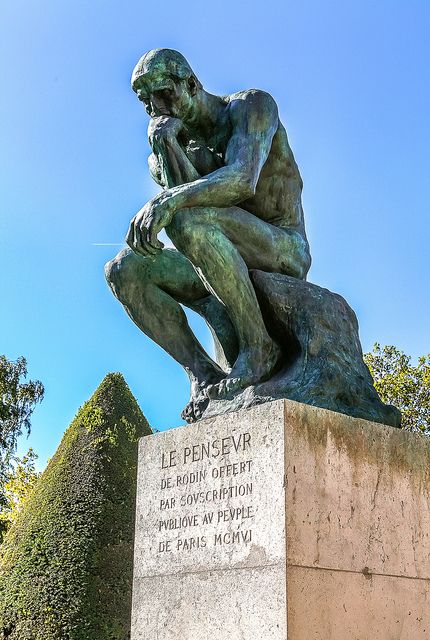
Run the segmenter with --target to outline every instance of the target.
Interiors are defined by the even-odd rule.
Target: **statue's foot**
[[[207,395],[203,395],[198,398],[192,398],[187,404],[181,413],[181,417],[187,422],[190,423],[195,422],[201,418],[203,414],[209,403],[209,399]]]
[[[195,422],[201,417],[209,402],[209,398],[207,394],[207,389],[219,383],[225,376],[225,372],[220,368],[213,368],[209,371],[205,372],[203,380],[193,379],[191,382],[191,395],[189,401],[181,413],[181,417],[188,422]]]
[[[240,353],[236,362],[229,375],[217,383],[207,386],[205,393],[210,399],[221,399],[226,398],[235,394],[239,391],[268,379],[276,370],[280,362],[282,353],[280,348],[273,340],[268,347],[259,349],[249,349]]]

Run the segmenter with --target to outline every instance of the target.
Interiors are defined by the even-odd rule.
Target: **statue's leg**
[[[186,305],[204,318],[210,328],[214,342],[216,361],[226,371],[231,369],[238,356],[239,348],[236,333],[225,306],[213,294],[209,294],[202,298],[192,303]]]
[[[179,144],[177,140],[172,140],[169,134],[163,135],[163,126],[168,128],[170,118],[162,117],[152,121],[150,129],[150,136],[154,150],[149,159],[150,173],[159,184],[167,186],[175,186],[186,182],[190,182],[217,169],[222,163],[221,159],[212,151],[206,147],[195,143],[185,151]],[[212,332],[218,362],[225,368],[231,368],[238,355],[238,346],[235,331],[224,305],[214,296],[205,291],[204,298],[183,303],[204,317]]]
[[[225,374],[220,368],[207,354],[192,332],[180,303],[190,306],[195,302],[208,295],[206,290],[190,262],[176,250],[165,249],[155,257],[145,258],[136,254],[130,249],[125,249],[106,265],[105,271],[107,280],[113,292],[137,326],[182,365],[187,372],[194,387],[218,382]],[[197,392],[195,387],[192,394]]]
[[[305,241],[297,234],[291,234],[268,223],[237,207],[223,208],[192,208],[178,211],[166,231],[178,249],[192,262],[206,287],[213,294],[225,305],[234,327],[239,341],[239,355],[230,373],[215,391],[219,396],[264,380],[273,372],[280,355],[280,349],[268,335],[249,275],[249,269],[258,268],[273,272],[288,273],[297,277],[304,277],[308,268]]]

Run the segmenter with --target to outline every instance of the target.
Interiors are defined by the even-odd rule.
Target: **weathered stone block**
[[[282,640],[286,637],[285,540],[285,501],[283,432],[284,428],[282,404],[274,403],[239,414],[231,414],[184,428],[175,429],[141,440],[138,485],[132,639],[195,640],[206,638],[213,640]]]
[[[141,439],[140,445],[132,631],[132,640],[267,640],[421,640],[430,628],[430,441],[425,437],[291,401],[277,401]]]

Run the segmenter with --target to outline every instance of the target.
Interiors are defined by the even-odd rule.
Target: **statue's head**
[[[133,71],[131,81],[132,87],[139,99],[144,103],[148,114],[154,117],[162,115],[168,115],[186,120],[192,117],[196,94],[202,87],[189,64],[183,55],[173,49],[156,49],[148,52],[140,59]]]

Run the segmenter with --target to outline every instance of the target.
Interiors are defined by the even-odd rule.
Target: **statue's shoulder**
[[[273,97],[267,92],[263,90],[254,88],[240,91],[223,97],[226,102],[231,105],[239,105],[245,103],[253,103],[274,104],[276,107],[276,103]]]
[[[276,118],[278,114],[277,105],[273,97],[268,93],[259,89],[247,89],[224,97],[224,100],[227,102],[231,117],[234,119],[240,119],[247,114],[266,114]]]

